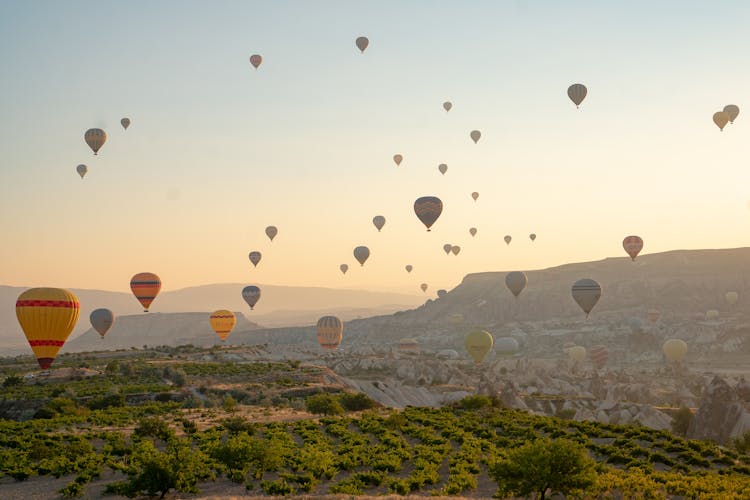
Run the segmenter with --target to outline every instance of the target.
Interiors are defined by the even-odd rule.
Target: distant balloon
[[[259,287],[252,285],[244,287],[242,291],[242,296],[246,303],[250,306],[251,310],[252,310],[259,300],[261,295],[261,291]]]
[[[577,108],[585,98],[587,94],[587,88],[582,84],[578,83],[570,86],[567,91],[569,98],[573,101]]]
[[[475,144],[478,143],[478,142],[481,137],[481,132],[478,130],[474,130],[470,132],[470,137],[474,142]]]
[[[413,266],[411,265],[407,265],[406,264],[405,269],[409,274],[413,270]]]
[[[403,159],[403,156],[400,154],[396,154],[393,156],[393,160],[398,167],[401,163]]]
[[[706,312],[705,316],[707,320],[710,320],[717,319],[720,315],[719,311],[715,309],[711,309]]]
[[[113,325],[115,318],[112,310],[101,308],[91,312],[90,317],[90,322],[92,326],[100,335],[103,338]]]
[[[494,340],[494,348],[495,352],[501,355],[512,355],[517,353],[520,349],[519,343],[515,338],[511,337],[501,337]]]
[[[478,198],[479,197],[479,193],[477,192],[473,192],[472,191],[471,196],[475,202]]]
[[[518,297],[520,293],[524,290],[528,282],[527,276],[522,272],[518,271],[514,271],[507,274],[505,278],[505,282],[508,289],[512,292],[515,297]]]
[[[438,169],[443,175],[447,172],[448,167],[447,164],[446,164],[442,163],[444,164],[439,164]]]
[[[336,349],[341,343],[343,336],[343,324],[340,319],[334,316],[323,316],[318,321],[316,326],[317,332],[317,338],[320,345],[323,349],[331,351]]]
[[[448,255],[449,255],[452,249],[452,245],[449,243],[445,243],[447,244],[443,245],[443,249],[447,256]]]
[[[30,345],[40,367],[45,370],[49,369],[57,354],[75,327],[79,315],[80,305],[76,296],[68,290],[56,288],[31,288],[20,294],[16,303],[16,313],[18,321]]]
[[[730,306],[736,304],[738,300],[739,296],[737,292],[732,291],[725,293],[725,299]]]
[[[348,270],[349,266],[346,264],[341,264],[339,267],[342,274],[346,274],[346,273]]]
[[[586,349],[582,346],[573,346],[567,349],[568,358],[572,361],[579,364],[584,362],[586,357]]]
[[[421,290],[425,293],[428,287],[428,284],[424,283],[423,282],[420,286]]]
[[[262,257],[261,252],[257,251],[251,251],[248,256],[250,261],[253,265],[254,267],[258,267],[257,266],[260,261]]]
[[[265,233],[272,242],[277,235],[278,233],[278,230],[276,226],[269,226],[265,228]]]
[[[414,203],[414,209],[415,213],[420,220],[426,227],[429,232],[431,227],[437,220],[442,212],[443,206],[442,202],[439,198],[432,196],[425,196],[417,199]]]
[[[535,241],[536,237],[537,237],[535,233],[531,233],[529,236],[530,240],[533,242]]]
[[[131,122],[129,118],[125,117],[126,118],[122,118],[120,122],[124,129],[127,130]]]
[[[470,233],[473,238],[475,236],[477,232],[477,228],[473,227],[472,226],[469,230]]]
[[[439,298],[444,298],[447,294],[448,293],[447,290],[443,289],[439,289],[437,292],[438,299]]]
[[[609,355],[609,351],[607,347],[603,345],[594,345],[589,348],[588,353],[592,363],[594,367],[598,370],[603,368],[607,363]]]
[[[723,111],[729,115],[729,122],[732,124],[737,117],[740,111],[739,107],[735,105],[731,104],[730,105],[726,105],[723,109]]]
[[[464,344],[467,351],[476,364],[480,364],[486,356],[492,349],[494,342],[492,335],[488,332],[483,330],[477,330],[468,334],[465,338]]]
[[[444,101],[442,105],[445,111],[448,112],[450,111],[452,107],[452,103],[448,101]]]
[[[643,240],[638,236],[632,235],[624,238],[622,245],[627,254],[630,256],[633,262],[637,256],[643,248]]]
[[[661,313],[658,309],[649,309],[647,312],[647,320],[651,323],[655,323],[659,320]]]
[[[99,150],[104,144],[107,138],[106,132],[101,129],[97,128],[93,128],[86,131],[84,137],[85,141],[89,147],[93,150],[94,154],[97,155]]]
[[[368,46],[369,44],[369,39],[366,37],[362,36],[357,38],[355,42],[358,49],[363,53]]]
[[[683,361],[686,356],[688,348],[687,344],[682,339],[669,339],[664,342],[662,350],[668,362],[675,363]]]
[[[76,168],[77,173],[79,174],[82,179],[83,179],[86,174],[87,174],[88,170],[87,166],[83,164],[79,164]]]
[[[211,313],[209,321],[212,327],[223,343],[226,340],[236,325],[236,317],[234,313],[228,310],[218,310]]]
[[[642,321],[638,318],[634,317],[629,319],[629,326],[631,330],[632,333],[637,334],[642,333],[643,331],[643,325]]]
[[[363,266],[368,259],[370,255],[370,251],[368,247],[364,246],[359,246],[354,249],[353,254],[356,260]]]
[[[714,113],[713,118],[714,123],[723,131],[723,129],[730,120],[730,115],[726,112],[723,111]]]
[[[252,66],[257,70],[257,68],[261,65],[262,61],[262,56],[258,54],[255,54],[250,56],[249,60]]]
[[[599,299],[600,299],[602,291],[600,285],[594,280],[586,278],[576,281],[572,287],[572,296],[576,302],[586,314],[587,318]]]
[[[378,215],[379,216],[375,216],[372,220],[373,224],[377,229],[380,232],[383,227],[384,227],[386,220],[384,216]]]
[[[459,254],[461,250],[460,246],[454,245],[451,247],[451,251],[454,255],[458,255]]]
[[[144,312],[148,312],[149,307],[158,294],[161,288],[161,280],[156,274],[145,272],[143,273],[138,273],[131,278],[130,286],[132,292],[144,308]]]
[[[448,318],[448,321],[453,325],[458,325],[462,324],[464,320],[464,316],[462,314],[458,313],[453,313],[455,314],[451,314]]]
[[[505,235],[507,236],[504,236],[504,241],[509,245],[511,243],[512,239],[513,238],[509,235]]]

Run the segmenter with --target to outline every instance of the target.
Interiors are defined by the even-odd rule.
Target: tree
[[[374,400],[362,393],[343,393],[338,397],[339,402],[346,411],[359,411],[373,408],[377,404]]]
[[[234,413],[237,408],[237,402],[231,395],[227,394],[224,398],[222,403],[222,407],[226,412],[230,413]]]
[[[684,437],[686,436],[688,429],[692,421],[694,416],[691,410],[685,407],[681,407],[675,414],[672,421],[671,425],[673,433],[679,436]]]
[[[19,386],[23,384],[23,379],[21,376],[15,375],[9,375],[3,382],[2,386],[3,388],[7,388],[17,386]]]
[[[563,439],[552,440],[545,438],[529,442],[510,451],[504,459],[497,462],[490,470],[490,475],[499,485],[498,493],[504,495],[527,496],[538,492],[540,500],[544,500],[548,490],[566,495],[578,493],[589,488],[595,484],[597,476],[595,471],[596,463],[588,454],[583,446],[575,442]]]
[[[312,413],[328,415],[338,415],[344,412],[343,408],[337,399],[329,393],[320,393],[307,398],[305,402],[307,410]]]

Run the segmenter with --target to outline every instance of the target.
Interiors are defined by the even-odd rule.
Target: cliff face
[[[750,431],[750,415],[737,389],[733,388],[723,379],[715,377],[707,387],[699,408],[695,414],[687,433],[687,438],[696,439],[712,440],[721,443],[727,443],[730,439],[742,436],[745,432]]]

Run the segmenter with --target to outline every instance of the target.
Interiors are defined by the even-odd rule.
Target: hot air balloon
[[[407,265],[406,264],[405,269],[409,274],[412,271],[413,267],[412,265]]]
[[[443,245],[443,249],[447,256],[448,255],[449,255],[452,249],[452,245],[449,243],[447,243]]]
[[[659,320],[661,312],[657,309],[649,309],[647,312],[647,320],[651,323],[655,323]]]
[[[442,163],[444,164],[439,164],[438,169],[440,172],[440,173],[444,175],[447,171],[448,167],[447,164],[446,164]]]
[[[452,107],[452,103],[448,101],[444,101],[442,105],[445,111],[448,112],[450,111]]]
[[[377,229],[380,232],[383,227],[384,227],[386,220],[384,216],[378,215],[379,216],[375,216],[372,220],[373,224]]]
[[[526,286],[528,281],[525,273],[519,271],[515,271],[507,274],[505,280],[506,286],[513,294],[516,298],[523,291]]]
[[[477,228],[473,227],[472,226],[469,230],[470,233],[473,238],[475,236],[477,232]]]
[[[631,332],[635,334],[639,334],[643,332],[643,325],[642,321],[638,318],[636,317],[632,317],[634,318],[630,318],[628,323],[630,328]]]
[[[723,108],[723,112],[727,113],[729,116],[729,122],[733,124],[734,121],[737,117],[740,111],[739,107],[735,105],[731,104],[727,105]]]
[[[474,130],[470,132],[470,138],[474,141],[475,145],[481,137],[481,132],[478,130]]]
[[[25,334],[40,367],[45,370],[49,369],[56,356],[75,326],[79,315],[80,306],[77,297],[69,290],[54,288],[33,288],[23,292],[18,298],[16,304],[16,314],[20,325]]]
[[[461,250],[460,246],[454,245],[453,245],[451,249],[451,251],[454,255],[458,255],[459,254]]]
[[[122,118],[120,122],[124,129],[127,130],[131,122],[129,118],[125,117],[126,118]]]
[[[91,312],[90,317],[90,322],[92,326],[100,335],[103,338],[113,325],[115,317],[112,311],[104,308],[100,308]]]
[[[278,230],[276,226],[269,226],[265,228],[265,233],[272,242],[277,235],[278,233]]]
[[[148,312],[149,307],[158,294],[161,288],[161,280],[156,274],[145,272],[134,275],[131,279],[130,286],[132,292],[144,308],[144,312]]]
[[[488,353],[492,350],[494,340],[492,336],[489,332],[482,330],[477,330],[466,335],[464,344],[467,351],[476,364],[480,364]]]
[[[255,54],[250,56],[249,60],[252,66],[257,70],[257,68],[261,65],[262,61],[262,56],[258,54]]]
[[[261,291],[259,287],[252,285],[250,285],[243,288],[242,292],[242,296],[246,303],[250,306],[252,311],[259,300],[261,295]]]
[[[662,349],[668,363],[674,363],[680,362],[684,360],[686,356],[688,348],[687,344],[682,339],[669,339],[664,342]]]
[[[359,246],[354,249],[353,254],[356,260],[363,266],[368,259],[370,255],[370,251],[368,247],[364,246]]]
[[[584,362],[586,357],[586,349],[582,346],[573,345],[575,346],[567,348],[567,352],[569,359],[575,363],[579,364]]]
[[[439,198],[432,196],[425,196],[417,199],[414,203],[414,209],[415,213],[419,219],[426,227],[429,232],[431,227],[437,220],[442,212],[443,206],[442,202]]]
[[[462,324],[464,320],[464,316],[462,314],[458,313],[453,313],[455,314],[451,314],[448,318],[448,321],[453,325],[458,325]]]
[[[515,338],[511,337],[500,337],[494,341],[494,348],[495,352],[501,355],[512,355],[517,353],[520,349],[519,343]]]
[[[339,267],[342,274],[346,274],[346,273],[348,270],[348,265],[346,264],[341,264]]]
[[[569,98],[573,101],[577,108],[585,98],[587,94],[587,88],[582,84],[578,83],[570,86],[567,91]]]
[[[712,320],[717,319],[720,315],[719,311],[715,309],[711,309],[706,312],[705,317],[708,320]]]
[[[254,267],[258,267],[257,266],[260,261],[262,257],[261,252],[257,251],[251,251],[248,256],[250,261],[253,265]]]
[[[504,241],[509,245],[512,240],[512,237],[510,235],[506,235],[505,237],[504,235]]]
[[[393,160],[398,167],[401,163],[403,159],[403,156],[400,154],[396,154],[393,156]]]
[[[317,323],[317,339],[321,346],[325,350],[335,350],[341,343],[343,336],[343,324],[340,319],[334,316],[322,316]]]
[[[586,314],[587,318],[598,301],[602,293],[600,285],[596,281],[586,278],[575,282],[572,287],[572,296],[576,302]]]
[[[428,284],[424,283],[423,282],[420,286],[421,290],[425,293],[428,287]]]
[[[357,38],[355,42],[358,49],[363,53],[368,46],[369,44],[369,39],[366,37],[362,36]]]
[[[403,338],[398,341],[398,348],[400,351],[413,352],[419,352],[419,343],[416,339],[412,338]]]
[[[598,370],[603,368],[606,364],[608,360],[609,355],[609,351],[607,347],[603,345],[595,345],[590,347],[588,351],[589,357],[594,367]]]
[[[473,192],[472,191],[471,196],[475,202],[478,198],[479,197],[479,193],[477,192]]]
[[[437,292],[438,299],[439,298],[444,298],[447,294],[448,293],[447,290],[443,289],[439,289]]]
[[[714,123],[723,131],[723,129],[729,121],[730,117],[729,113],[722,111],[714,113],[713,118]]]
[[[537,237],[535,233],[531,233],[529,236],[530,240],[533,242],[535,241],[536,237]]]
[[[638,254],[639,254],[643,247],[643,240],[638,236],[632,235],[624,238],[622,244],[624,249],[631,258],[633,262]]]
[[[737,303],[739,296],[737,292],[732,291],[725,293],[725,299],[730,306],[731,306]]]
[[[81,164],[76,167],[77,174],[78,173],[83,180],[84,177],[87,173],[88,169],[86,165],[82,164]]]
[[[84,137],[85,141],[89,147],[93,150],[94,154],[97,155],[99,149],[103,146],[106,141],[107,137],[106,132],[101,129],[97,128],[93,128],[86,131]]]
[[[228,310],[217,310],[210,314],[210,322],[211,326],[219,337],[223,343],[229,335],[236,325],[236,317],[234,313]]]

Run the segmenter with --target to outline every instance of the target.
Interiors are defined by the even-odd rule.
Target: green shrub
[[[365,394],[361,393],[344,393],[338,396],[339,402],[346,411],[360,411],[370,409],[376,407],[376,402]]]
[[[167,441],[174,435],[174,433],[165,420],[158,417],[144,417],[138,421],[138,423],[134,430],[134,435],[140,437],[155,437]]]
[[[295,493],[295,489],[292,485],[288,484],[285,479],[281,479],[274,481],[261,481],[261,487],[266,494],[271,495],[280,495],[282,496]]]
[[[308,397],[305,402],[307,410],[312,413],[327,415],[337,415],[342,414],[344,410],[336,397],[327,393],[320,393]]]

